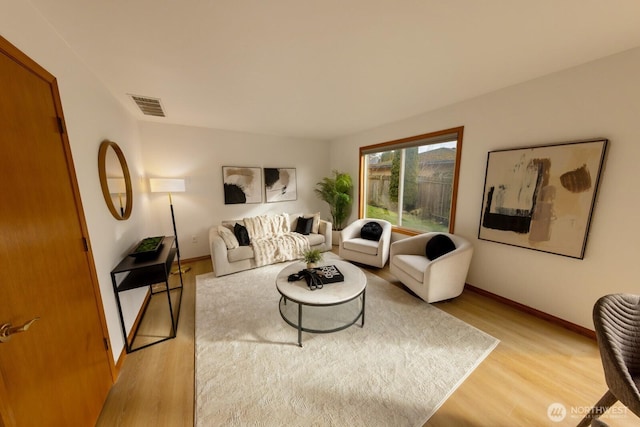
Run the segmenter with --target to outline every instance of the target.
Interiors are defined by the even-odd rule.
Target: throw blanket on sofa
[[[256,266],[260,266],[298,259],[302,257],[305,250],[309,249],[308,240],[299,234],[290,232],[288,218],[284,215],[277,215],[275,216],[261,216],[249,218],[244,218],[244,223],[249,235],[254,252],[254,258]]]
[[[264,215],[255,217],[245,218],[243,221],[251,240],[258,239],[267,238],[291,232],[290,231],[288,216],[284,215]]]

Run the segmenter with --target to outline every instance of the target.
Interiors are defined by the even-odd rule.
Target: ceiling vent
[[[164,112],[161,104],[160,99],[142,96],[134,95],[129,95],[140,109],[143,114],[151,116],[162,117],[166,117]]]

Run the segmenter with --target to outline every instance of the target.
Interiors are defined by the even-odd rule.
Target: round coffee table
[[[323,262],[323,265],[335,265],[344,276],[345,280],[341,282],[326,284],[320,289],[310,290],[305,280],[289,282],[288,276],[306,268],[305,264],[301,262],[294,263],[284,268],[278,275],[276,279],[276,286],[281,296],[279,304],[280,313],[284,321],[298,330],[298,345],[302,347],[301,339],[302,331],[314,333],[328,333],[343,330],[354,324],[360,319],[363,328],[365,319],[365,294],[367,282],[365,274],[357,267],[347,262],[335,260]],[[303,305],[305,308],[303,317]]]

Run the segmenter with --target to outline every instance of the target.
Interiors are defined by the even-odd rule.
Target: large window
[[[463,127],[441,131],[359,148],[360,150],[360,217],[383,219],[390,221],[398,231],[416,232],[435,231],[453,231]]]

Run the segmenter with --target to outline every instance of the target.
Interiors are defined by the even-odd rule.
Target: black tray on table
[[[320,277],[322,284],[327,284],[340,282],[344,282],[344,275],[339,271],[335,265],[329,265],[327,266],[323,266],[310,269]]]
[[[154,237],[147,237],[140,241],[140,242],[133,251],[129,253],[129,256],[136,257],[147,257],[156,254],[159,249],[162,245],[165,236],[156,236]]]

